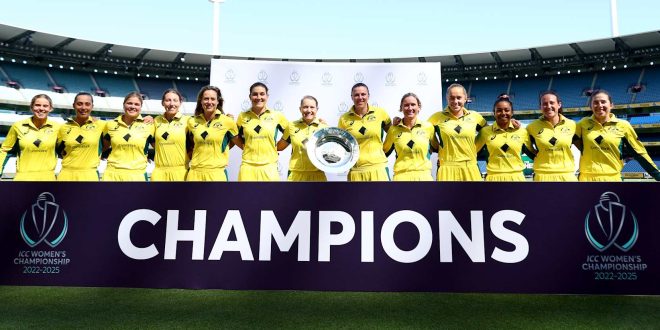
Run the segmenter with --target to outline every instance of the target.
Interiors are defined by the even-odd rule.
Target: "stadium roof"
[[[508,50],[498,50],[487,53],[461,54],[451,54],[410,58],[385,58],[361,60],[347,59],[342,60],[310,59],[296,59],[294,60],[341,62],[442,62],[444,77],[468,79],[472,76],[493,73],[505,74],[527,70],[555,70],[559,68],[582,67],[594,67],[604,64],[631,63],[646,65],[651,61],[660,59],[660,30],[633,35],[524,49]],[[38,64],[47,61],[60,61],[85,68],[102,67],[121,68],[124,74],[134,74],[151,70],[172,75],[179,73],[189,74],[195,72],[207,77],[212,55],[169,51],[112,44],[66,37],[0,24],[0,55],[14,55],[23,58],[28,57]],[[220,56],[224,58],[276,60],[290,60],[279,58],[245,58]]]

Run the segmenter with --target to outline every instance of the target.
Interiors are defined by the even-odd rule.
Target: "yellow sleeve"
[[[289,125],[289,121],[287,119],[284,115],[280,113],[278,121],[278,123],[280,127],[282,132],[283,132],[287,129]]]
[[[227,121],[227,125],[229,126],[228,130],[227,130],[230,135],[231,133],[230,139],[238,135],[238,127],[236,122],[235,122],[229,117]]]
[[[339,118],[338,122],[337,127],[341,129],[346,129],[346,126],[343,119],[343,115]]]
[[[14,147],[17,141],[17,135],[15,125],[12,125],[8,133],[6,138],[2,144],[0,148],[0,175],[3,173],[5,165],[8,159],[8,154]]]
[[[487,126],[487,121],[481,115],[477,113],[479,119],[477,123],[478,123],[477,131],[478,131]]]
[[[394,148],[394,142],[395,136],[394,127],[390,127],[385,138],[385,140],[383,144],[383,150],[386,156],[389,156],[392,151]]]
[[[624,127],[626,140],[629,145],[634,153],[634,157],[646,171],[658,181],[660,181],[660,172],[658,172],[658,169],[648,154],[645,148],[639,140],[637,134],[629,123],[625,122],[626,123]]]
[[[383,125],[387,126],[391,126],[392,122],[392,121],[388,113],[384,110],[382,112],[383,120],[382,118],[383,124]]]
[[[475,149],[477,153],[484,147],[486,139],[486,137],[485,135],[487,134],[484,129],[483,129],[479,131],[475,140],[475,145],[476,149]]]

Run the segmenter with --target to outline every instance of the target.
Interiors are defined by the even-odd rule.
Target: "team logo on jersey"
[[[333,78],[332,74],[329,72],[324,72],[321,77],[322,85],[325,86],[332,86],[332,82]]]
[[[541,128],[538,132],[537,135],[541,135],[543,133],[544,129],[545,128]]]
[[[369,114],[366,118],[367,123],[368,122],[372,122],[376,120],[376,116],[372,114],[370,116]]]
[[[20,221],[20,232],[23,239],[28,246],[34,247],[42,243],[42,242],[53,248],[60,244],[65,237],[68,229],[68,219],[65,211],[55,201],[54,195],[48,192],[43,192],[38,197],[35,203],[27,210],[23,214]]]
[[[585,220],[585,233],[588,241],[597,251],[602,252],[613,246],[624,252],[629,251],[634,245],[638,239],[639,231],[638,222],[633,212],[621,203],[620,199],[614,192],[605,192],[601,196],[598,204],[594,205],[593,209],[587,213]]]
[[[393,72],[388,72],[385,77],[385,86],[396,86],[396,78]]]
[[[212,128],[219,129],[222,127],[222,123],[220,122],[215,122],[212,126]]]
[[[361,72],[357,72],[354,76],[354,82],[357,83],[361,83],[363,82],[365,78],[363,74]]]
[[[560,130],[561,133],[564,134],[573,134],[573,131],[568,127],[562,127]]]

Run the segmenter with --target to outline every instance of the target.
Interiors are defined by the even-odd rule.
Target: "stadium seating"
[[[588,97],[582,94],[585,89],[590,89],[593,81],[594,76],[593,73],[581,73],[583,74],[560,75],[554,76],[552,82],[551,89],[557,92],[560,96],[562,100],[562,104],[564,108],[571,108],[588,106]]]
[[[491,112],[493,104],[497,96],[503,93],[507,92],[509,80],[491,80],[487,81],[478,81],[471,84],[469,91],[471,102],[467,108],[481,112]]]
[[[139,91],[148,98],[154,100],[160,100],[163,92],[166,90],[174,87],[171,80],[152,79],[140,78],[136,78],[135,80],[139,88]]]
[[[92,75],[96,82],[98,87],[102,90],[106,92],[108,96],[114,96],[122,98],[129,93],[138,90],[136,83],[133,79],[121,76],[114,76],[106,74],[94,74]]]
[[[197,95],[199,91],[205,84],[200,82],[188,81],[178,80],[173,82],[177,90],[181,93],[186,101],[191,102],[196,102]]]
[[[603,89],[608,91],[612,97],[613,104],[627,104],[631,102],[633,94],[629,90],[630,87],[638,83],[641,73],[641,69],[624,69],[626,70],[606,71],[596,73],[597,77],[594,85],[594,89]]]
[[[636,103],[644,103],[649,102],[660,101],[660,67],[649,67],[644,70],[644,75],[641,84],[645,87],[641,92],[637,93],[633,102]]]
[[[51,90],[52,86],[54,85],[46,73],[46,69],[38,67],[27,65],[5,62],[3,62],[0,66],[12,81],[18,82],[22,88],[28,88],[42,90]]]
[[[51,76],[58,86],[64,87],[66,92],[70,93],[87,92],[93,94],[97,89],[92,80],[90,74],[76,71],[66,70],[50,69],[49,72]]]
[[[546,77],[541,78],[525,78],[513,79],[511,82],[511,87],[509,93],[512,97],[516,110],[539,110],[539,94],[544,91],[548,90],[550,86],[550,79]]]
[[[631,125],[655,124],[660,124],[660,115],[654,115],[650,116],[643,116],[631,117],[630,120]]]

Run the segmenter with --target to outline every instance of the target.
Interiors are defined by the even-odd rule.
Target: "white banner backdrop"
[[[250,110],[249,87],[256,82],[262,82],[269,87],[269,97],[268,106],[275,111],[282,111],[291,122],[300,118],[299,106],[301,98],[306,95],[317,97],[319,110],[317,116],[324,119],[330,126],[336,126],[339,117],[352,106],[351,87],[356,83],[362,82],[368,86],[370,91],[370,104],[385,108],[391,117],[400,116],[399,109],[400,100],[405,93],[412,92],[418,95],[422,104],[421,119],[425,120],[432,114],[441,109],[444,95],[441,84],[441,70],[440,63],[341,63],[238,60],[212,59],[210,84],[220,88],[224,99],[224,111],[237,117],[239,112]],[[228,171],[230,181],[236,181],[241,161],[241,149],[234,147],[231,151]],[[286,180],[291,149],[280,152],[279,163],[279,170],[282,180]],[[327,174],[330,181],[346,181],[346,174],[337,175]],[[390,157],[390,173],[393,173],[394,153]],[[437,155],[433,155],[434,175]]]

